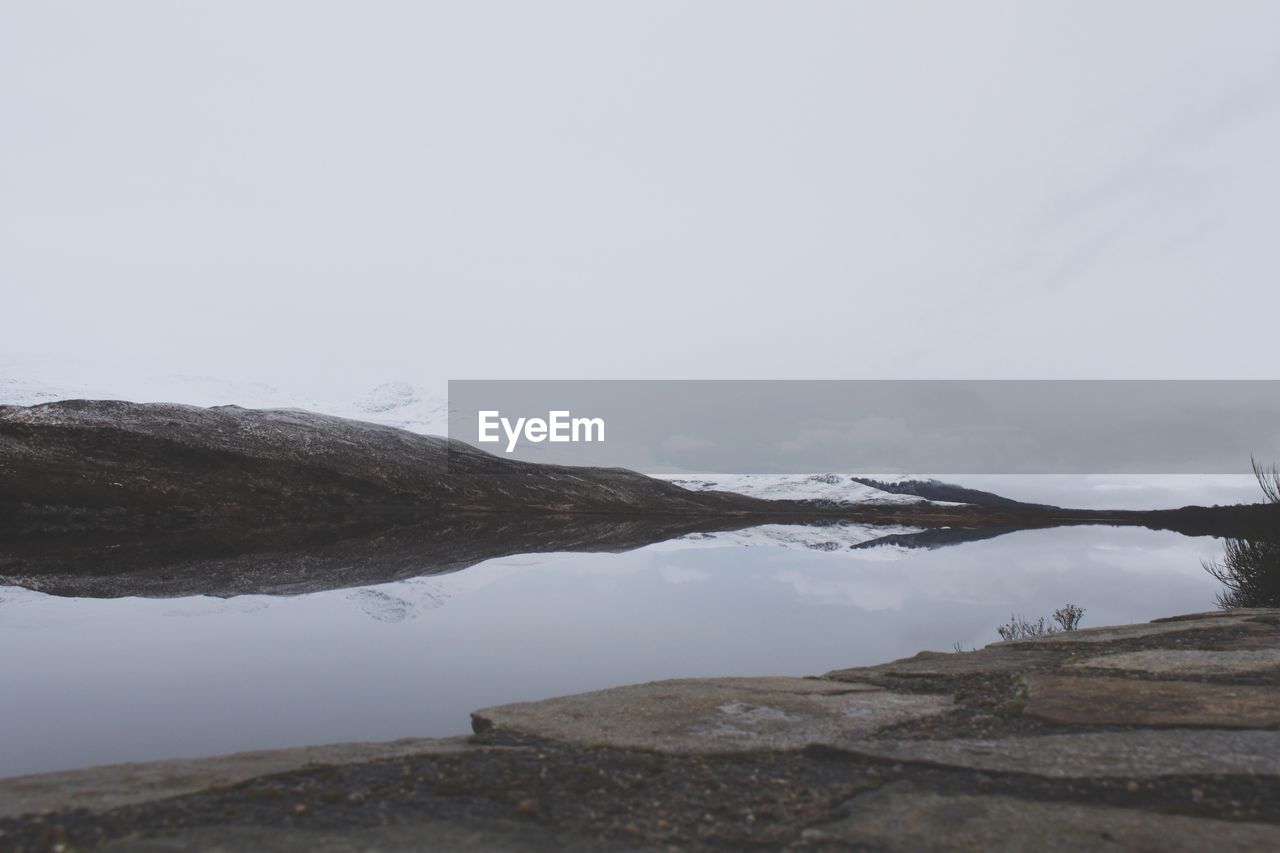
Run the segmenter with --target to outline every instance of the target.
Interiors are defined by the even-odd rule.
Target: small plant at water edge
[[[1073,604],[1068,604],[1052,613],[1052,622],[1043,616],[1033,621],[1016,614],[1011,615],[1010,621],[998,627],[997,632],[1003,641],[1017,640],[1057,633],[1061,631],[1072,631],[1077,629],[1086,610]]]

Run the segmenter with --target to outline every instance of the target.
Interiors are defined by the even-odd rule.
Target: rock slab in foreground
[[[1237,649],[1228,651],[1190,650],[1154,650],[1116,653],[1088,659],[1073,665],[1072,669],[1098,669],[1158,675],[1228,676],[1280,670],[1280,649]]]
[[[805,831],[809,841],[834,841],[892,851],[1037,851],[1041,853],[1076,853],[1080,851],[1158,851],[1257,850],[1280,849],[1280,826],[1158,814],[1138,810],[1103,806],[1030,801],[1008,796],[973,796],[891,788],[856,798],[849,803],[849,815],[840,821]]]
[[[1280,726],[1280,688],[1267,686],[1212,684],[1189,681],[1164,681],[1106,676],[1060,675],[1037,674],[1028,677],[1026,713],[1055,723],[1086,725],[1191,726],[1250,729]]]
[[[540,701],[488,708],[473,713],[473,727],[480,733],[494,731],[594,747],[611,747],[673,752],[716,753],[797,750],[814,745],[838,745],[869,734],[882,727],[944,712],[952,706],[951,697],[894,692],[865,685],[852,685],[814,679],[768,677],[662,681]]]
[[[974,738],[870,741],[853,747],[859,754],[888,760],[929,763],[976,770],[1037,775],[1049,778],[1143,778],[1186,775],[1280,776],[1280,731],[1225,731],[1198,729],[1153,730],[1088,732],[980,739]]]
[[[293,771],[320,764],[335,765],[375,761],[427,752],[446,753],[470,748],[464,738],[413,738],[384,742],[328,744],[308,747],[244,752],[221,756],[106,765],[86,769],[36,774],[0,779],[0,818],[76,808],[103,811],[121,806],[193,793],[215,786],[225,786],[262,776]]]
[[[602,850],[624,849],[601,843],[598,839],[576,837],[571,833],[551,831],[522,820],[482,821],[411,821],[389,825],[310,829],[301,827],[288,834],[264,827],[203,827],[169,833],[161,837],[131,839],[111,848],[118,853],[172,853],[176,850],[194,850],[206,853],[232,853],[237,850],[257,853],[285,853],[304,849],[309,853],[378,853],[382,851],[438,851],[442,853],[597,853]]]

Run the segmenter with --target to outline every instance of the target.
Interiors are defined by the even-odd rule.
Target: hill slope
[[[743,496],[694,492],[626,470],[543,465],[499,459],[458,442],[378,425],[296,410],[255,410],[229,406],[206,408],[182,405],[73,400],[26,407],[0,407],[0,502],[6,527],[49,528],[128,527],[236,521],[290,521],[344,514],[388,512],[493,511],[699,514],[761,510],[766,502]]]

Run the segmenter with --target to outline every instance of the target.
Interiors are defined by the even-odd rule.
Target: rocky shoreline
[[[109,767],[0,780],[0,850],[71,850],[102,846],[115,850],[235,849],[680,850],[794,849],[799,850],[1255,850],[1280,848],[1280,609],[1200,613],[1147,623],[1060,633],[950,654],[928,652],[894,663],[831,672],[819,677],[716,678],[659,682],[476,711],[473,737],[345,745]]]

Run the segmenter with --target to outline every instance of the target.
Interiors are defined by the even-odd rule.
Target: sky
[[[1276,226],[1280,202],[1280,5],[1272,2],[653,2],[78,2],[0,0],[0,362],[18,373],[55,358],[66,370],[127,371],[145,366],[307,386],[507,378],[1276,378]]]

